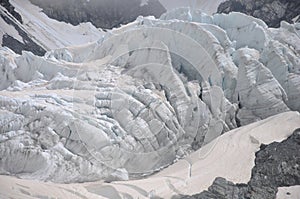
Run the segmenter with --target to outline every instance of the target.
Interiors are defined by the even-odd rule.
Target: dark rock
[[[140,6],[142,0],[89,0],[91,1],[84,0],[63,0],[65,1],[57,0],[29,0],[34,4],[42,8],[44,13],[49,17],[57,20],[62,21],[76,25],[83,22],[90,22],[98,28],[109,29],[120,26],[122,24],[126,24],[135,20],[139,15],[146,16],[152,15],[158,17],[166,11],[162,4],[157,0],[149,0],[147,4]]]
[[[19,54],[21,54],[23,50],[26,51],[30,51],[35,54],[41,56],[45,54],[46,50],[35,42],[33,40],[23,29],[22,26],[22,19],[20,14],[15,11],[14,12],[14,7],[10,4],[8,0],[5,0],[1,1],[0,6],[4,7],[3,12],[1,9],[0,12],[0,17],[8,24],[14,27],[18,33],[22,38],[23,43],[14,38],[10,35],[6,34],[3,35],[2,40],[2,46],[5,46],[9,48],[15,52]],[[10,12],[11,16],[9,14]],[[19,21],[20,23],[17,22]]]
[[[261,150],[256,153],[255,166],[252,171],[252,176],[250,181],[248,184],[251,189],[249,190],[251,195],[261,196],[261,197],[265,198],[265,194],[269,196],[266,198],[275,198],[277,191],[277,187],[300,185],[300,129],[298,129],[286,140],[280,143],[275,142],[268,145],[265,149]]]
[[[269,27],[279,27],[282,20],[292,23],[293,19],[298,17],[299,21],[300,9],[300,0],[227,0],[219,5],[218,9],[218,13],[228,13],[233,11],[240,12],[259,18],[265,21]]]
[[[1,0],[0,3],[0,5],[4,7],[4,9],[5,7],[7,11],[13,16],[21,23],[23,23],[21,15],[14,10],[15,9],[14,6],[12,6],[9,2],[9,0]]]
[[[41,56],[45,54],[46,50],[32,40],[28,35],[16,22],[13,18],[9,18],[6,12],[0,12],[0,17],[8,24],[13,26],[18,32],[21,37],[22,37],[23,43],[22,43],[11,36],[7,34],[4,34],[2,40],[2,46],[5,46],[9,48],[15,52],[19,54],[21,54],[23,50],[26,51],[30,51],[35,54]]]
[[[247,185],[245,184],[241,184],[237,185],[223,178],[218,177],[214,180],[213,184],[209,187],[207,191],[204,191],[199,194],[198,194],[191,196],[182,196],[179,198],[188,199],[239,199],[243,198],[247,190]]]
[[[173,198],[196,199],[275,199],[279,187],[300,185],[300,129],[296,129],[289,138],[280,143],[276,142],[272,143],[269,145],[263,145],[256,154],[255,165],[253,169],[250,181],[246,184],[235,184],[223,178],[216,178],[212,185],[208,189],[208,190],[192,196],[179,196]]]

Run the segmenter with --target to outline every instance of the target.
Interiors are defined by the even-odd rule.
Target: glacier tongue
[[[126,180],[130,177],[140,177],[154,172],[173,163],[177,159],[202,146],[229,130],[291,109],[299,111],[300,83],[299,46],[296,45],[300,40],[296,30],[299,25],[284,24],[280,29],[270,29],[260,20],[238,13],[209,16],[199,11],[187,14],[188,9],[179,9],[163,15],[160,19],[138,17],[136,21],[108,32],[96,42],[77,47],[69,47],[50,51],[42,58],[27,52],[17,55],[5,47],[0,49],[0,101],[0,157],[0,174],[16,175],[18,177],[58,182],[79,182],[103,179],[108,181],[117,180]]]

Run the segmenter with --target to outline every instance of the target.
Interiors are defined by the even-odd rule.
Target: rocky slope
[[[280,27],[280,21],[286,21],[290,23],[294,21],[300,20],[300,2],[297,0],[258,0],[249,0],[245,1],[241,0],[229,0],[220,4],[218,8],[218,13],[228,13],[233,11],[237,12],[241,12],[261,19],[266,22],[268,26],[273,27]]]
[[[1,127],[0,156],[0,173],[26,178],[58,182],[79,182],[103,179],[108,181],[140,177],[150,174],[173,163],[177,159],[201,147],[229,130],[291,110],[299,111],[300,79],[298,24],[293,25],[285,24],[279,29],[269,29],[263,21],[242,14],[236,13],[208,16],[196,10],[191,13],[188,9],[179,9],[164,15],[159,19],[139,17],[136,21],[108,32],[97,42],[78,47],[63,48],[47,52],[43,58],[26,52],[19,56],[6,48],[0,50],[1,59],[0,88],[1,107],[0,118]]]
[[[149,0],[145,2],[138,0],[88,0],[67,0],[63,1],[57,0],[56,1],[50,0],[29,0],[34,4],[42,8],[44,13],[45,13],[51,18],[73,24],[73,25],[77,25],[83,22],[91,22],[95,26],[99,28],[108,29],[118,27],[122,24],[126,24],[135,20],[139,16],[150,16],[161,17],[159,16],[167,10],[163,7],[158,0]]]
[[[2,0],[0,3],[0,5],[6,9],[9,13],[21,23],[23,23],[21,15],[17,12],[15,11],[15,7],[10,4],[9,0]]]
[[[299,165],[300,157],[299,153],[294,153],[300,150],[300,129],[296,129],[293,134],[281,143],[275,142],[268,145],[262,145],[260,150],[256,154],[255,165],[253,169],[250,181],[246,184],[235,184],[223,178],[216,178],[212,185],[207,189],[209,190],[193,196],[178,196],[178,198],[193,199],[237,199],[256,198],[275,199],[279,187],[286,187],[300,185],[300,172]],[[288,197],[292,193],[287,193]]]
[[[19,13],[15,11],[15,7],[10,4],[9,0],[5,0],[0,2],[0,12],[1,20],[0,18],[1,29],[0,33],[1,39],[3,41],[0,42],[2,46],[6,46],[14,50],[15,52],[20,54],[22,50],[31,51],[36,54],[39,55],[44,55],[45,51],[45,49],[38,44],[28,36],[27,32],[23,29],[21,24],[23,23],[22,17]]]

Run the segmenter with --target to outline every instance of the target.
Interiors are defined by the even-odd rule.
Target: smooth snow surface
[[[279,142],[291,135],[294,129],[299,128],[300,120],[300,115],[296,112],[287,112],[269,118],[237,129],[231,131],[219,137],[199,150],[193,153],[184,159],[179,161],[155,175],[142,180],[136,180],[121,182],[114,182],[110,183],[98,182],[75,184],[58,184],[29,180],[19,179],[7,176],[0,176],[0,192],[2,197],[6,198],[10,197],[17,198],[51,197],[58,198],[146,198],[158,196],[162,198],[171,198],[172,195],[185,194],[191,195],[202,191],[208,188],[216,177],[223,177],[236,183],[245,183],[250,180],[251,170],[254,165],[255,152],[258,151],[261,144],[269,144],[275,141]],[[298,193],[292,188],[285,189],[280,187],[278,195],[278,199],[282,199],[281,196],[285,191],[290,191],[293,195]]]
[[[300,186],[292,186],[290,187],[282,187],[278,188],[278,192],[276,196],[276,199],[299,199],[300,197]]]

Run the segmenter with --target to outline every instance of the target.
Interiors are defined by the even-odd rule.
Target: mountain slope
[[[122,24],[126,24],[135,20],[139,16],[145,16],[152,15],[156,17],[161,17],[159,16],[167,10],[163,7],[158,0],[149,0],[143,3],[139,0],[88,0],[90,1],[82,0],[66,0],[62,1],[58,0],[55,1],[51,0],[29,0],[34,4],[42,8],[44,13],[45,13],[51,18],[73,24],[73,25],[77,25],[83,22],[91,22],[95,26],[99,28],[108,29],[118,27]]]
[[[237,12],[241,12],[255,17],[263,20],[271,27],[280,27],[280,21],[286,21],[290,23],[294,21],[300,20],[300,2],[297,0],[277,0],[273,1],[267,0],[252,0],[248,1],[234,0],[229,0],[222,3],[218,8],[218,13],[228,13],[233,11]]]
[[[22,50],[32,51],[34,53],[38,55],[42,55],[46,52],[45,49],[29,36],[31,35],[24,29],[22,25],[23,21],[21,15],[17,12],[16,12],[14,7],[10,4],[8,0],[5,1],[2,1],[0,5],[0,17],[1,15],[0,22],[0,35],[1,39],[0,42],[1,46],[6,46],[12,49],[16,52],[20,54]]]
[[[6,8],[1,6],[1,24],[2,46],[6,46],[12,49],[16,52],[20,54],[22,50],[32,51],[34,53],[38,55],[43,55],[48,50],[59,48],[72,45],[77,45],[95,41],[100,38],[103,34],[102,30],[97,29],[89,23],[81,24],[77,26],[74,26],[48,18],[45,14],[41,13],[39,8],[33,5],[27,0],[10,0],[10,11],[14,7],[14,15],[21,17],[21,22],[16,19]]]
[[[0,45],[9,47],[20,55],[22,50],[30,51],[38,55],[42,55],[48,50],[95,41],[100,38],[103,34],[101,30],[97,30],[90,22],[97,27],[104,28],[111,28],[119,26],[135,20],[137,16],[142,15],[144,16],[151,15],[158,17],[167,10],[156,0],[141,2],[140,0],[114,1],[103,0],[99,1],[94,0],[90,1],[82,0],[79,2],[73,3],[74,0],[62,1],[56,1],[26,0],[6,0],[1,2],[1,27],[0,25],[1,38]],[[213,3],[205,1],[190,2],[185,2],[181,1],[177,3],[172,1],[172,3],[165,1],[164,3],[168,8],[173,7],[194,5],[196,9],[200,7],[202,11],[210,14],[216,11],[217,6],[222,1],[216,1]],[[66,22],[66,23],[55,21],[57,20]]]
[[[300,129],[297,129],[285,140],[281,142],[274,142],[268,145],[261,145],[260,150],[255,155],[255,165],[252,170],[250,181],[246,184],[234,184],[225,180],[224,178],[216,178],[212,185],[207,189],[209,190],[193,196],[182,197],[185,199],[213,199],[211,198],[220,199],[218,198],[231,199],[258,198],[271,199],[275,199],[279,187],[292,187],[300,185],[300,172],[298,164],[300,158],[299,153],[293,153],[300,150]],[[299,194],[293,194],[286,192],[285,196],[281,198],[299,198]]]

